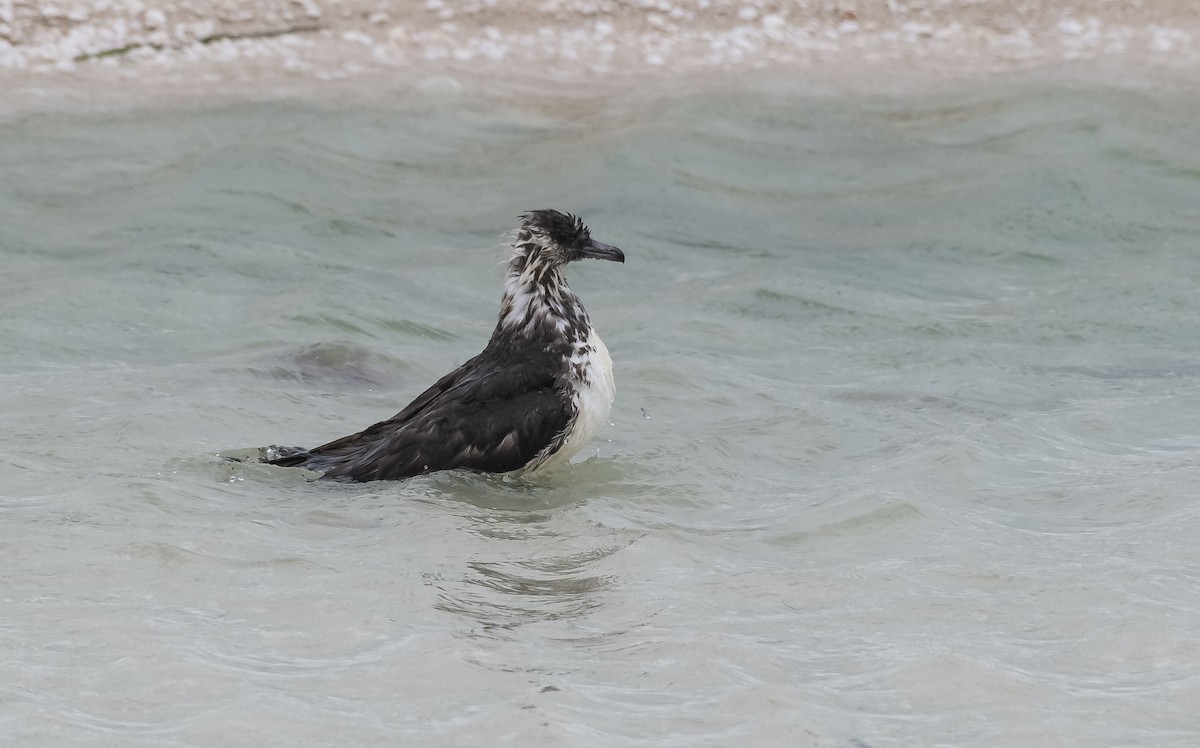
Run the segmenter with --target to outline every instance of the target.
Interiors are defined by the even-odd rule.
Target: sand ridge
[[[147,87],[273,82],[330,81],[400,73],[505,75],[559,81],[609,79],[622,76],[725,73],[757,69],[796,71],[817,76],[862,71],[872,74],[948,77],[1019,70],[1077,60],[1112,59],[1193,69],[1200,60],[1200,6],[1181,0],[1068,0],[1061,2],[1006,0],[613,0],[429,0],[402,4],[380,0],[89,0],[0,0],[0,85],[12,91],[89,81],[89,85],[134,80]]]

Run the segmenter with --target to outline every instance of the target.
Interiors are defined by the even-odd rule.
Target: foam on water
[[[1200,689],[1197,484],[1200,477],[1200,337],[1195,334],[1200,276],[1200,136],[1196,96],[1024,81],[920,98],[810,96],[765,80],[734,94],[708,91],[491,103],[472,90],[434,106],[422,100],[353,107],[291,102],[201,110],[9,117],[0,124],[0,251],[5,269],[0,307],[0,512],[5,571],[0,577],[0,732],[23,744],[178,744],[675,745],[1190,744]],[[624,268],[572,267],[572,283],[610,347],[620,386],[610,425],[573,468],[530,482],[445,473],[398,484],[314,484],[295,471],[219,462],[217,451],[273,443],[316,444],[387,416],[485,343],[499,305],[503,233],[523,209],[573,209],[629,256]]]

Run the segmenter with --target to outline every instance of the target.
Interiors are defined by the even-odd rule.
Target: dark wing
[[[305,465],[314,455],[325,455],[330,456],[347,454],[365,442],[385,437],[391,429],[410,420],[413,416],[429,406],[433,401],[461,383],[474,379],[472,373],[478,366],[479,357],[475,357],[441,378],[394,416],[389,419],[377,423],[360,432],[343,437],[303,452],[282,457],[269,461],[270,464],[287,467],[300,466]]]
[[[325,477],[363,481],[404,478],[428,472],[460,468],[486,472],[506,472],[519,469],[556,441],[561,441],[571,416],[558,378],[551,366],[511,366],[477,356],[433,385],[392,418],[299,455],[279,459],[272,464],[288,466],[298,465],[324,472]]]

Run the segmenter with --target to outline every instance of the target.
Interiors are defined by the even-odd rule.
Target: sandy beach
[[[335,82],[348,85],[421,81],[438,76],[499,78],[522,81],[626,85],[632,77],[723,76],[749,70],[770,70],[819,83],[895,86],[1083,62],[1142,75],[1170,74],[1187,79],[1200,67],[1200,8],[1180,0],[1037,2],[1014,0],[849,0],[845,1],[707,0],[428,0],[410,5],[371,0],[256,0],[247,4],[222,0],[66,0],[62,2],[0,0],[0,82],[11,106],[23,100],[96,100],[111,96],[162,99],[222,92],[283,90]]]

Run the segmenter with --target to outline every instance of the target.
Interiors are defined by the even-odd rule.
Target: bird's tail
[[[310,455],[309,451],[303,448],[272,445],[266,447],[232,450],[219,453],[220,458],[227,461],[250,464],[268,464],[289,467],[303,465]]]
[[[275,444],[264,448],[264,463],[273,465],[286,467],[303,466],[310,456],[309,450],[297,447],[282,447]]]

